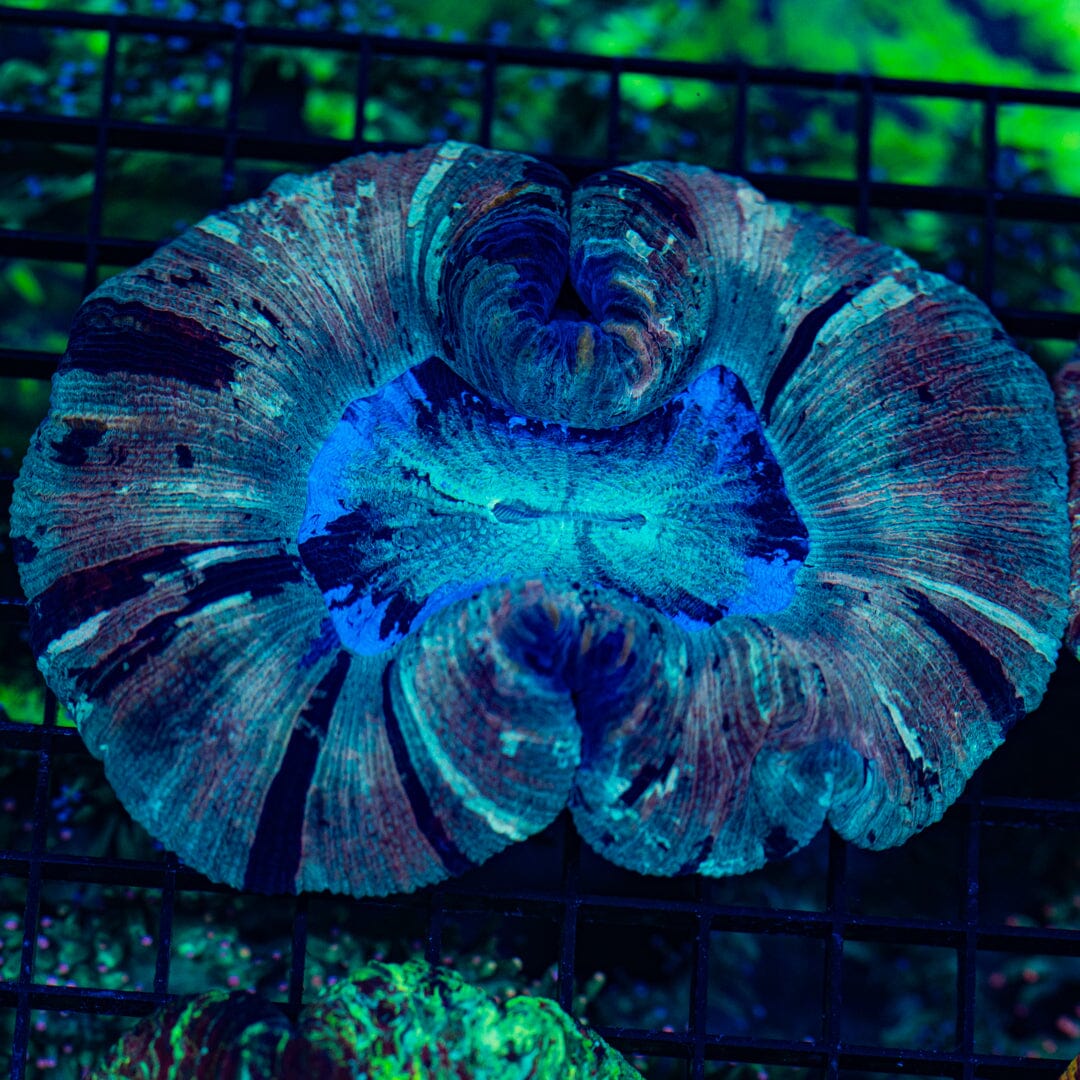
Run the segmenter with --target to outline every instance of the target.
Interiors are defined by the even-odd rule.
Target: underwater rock
[[[447,143],[400,155],[357,157],[313,176],[280,178],[263,197],[207,218],[133,270],[108,280],[82,306],[16,489],[11,526],[39,664],[130,812],[186,861],[214,879],[263,891],[327,889],[365,895],[409,890],[463,871],[546,826],[568,805],[584,840],[612,861],[651,874],[744,872],[806,844],[825,822],[858,845],[887,848],[938,818],[1014,722],[1042,698],[1065,626],[1068,554],[1064,450],[1047,381],[973,296],[903,256],[704,168],[650,162],[599,173],[574,190],[556,170],[524,156]]]
[[[314,1080],[355,1080],[359,1077],[457,1077],[463,1080],[526,1080],[538,1077],[557,1077],[569,1080],[633,1080],[641,1075],[599,1037],[549,999],[519,996],[500,1003],[450,970],[415,961],[401,965],[372,962],[350,977],[322,991],[317,1001],[304,1006],[295,1025],[276,1004],[252,994],[217,990],[174,1002],[138,1023],[89,1074],[88,1080],[165,1080],[176,1076],[194,1080],[276,1080],[281,1077],[305,1077]]]

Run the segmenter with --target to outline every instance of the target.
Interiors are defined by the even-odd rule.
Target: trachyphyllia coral
[[[402,965],[373,962],[321,993],[318,999],[302,1008],[297,1022],[292,1024],[277,1005],[248,993],[215,991],[176,1001],[136,1025],[89,1074],[89,1080],[277,1080],[285,1077],[336,1080],[454,1077],[463,1080],[534,1080],[545,1076],[571,1080],[639,1080],[640,1074],[593,1032],[548,999],[520,996],[501,1003],[449,970],[414,961]]]
[[[939,816],[1007,730],[1044,692],[1064,626],[1067,567],[1064,454],[1049,386],[974,297],[902,256],[706,169],[651,162],[600,173],[573,191],[557,171],[524,156],[450,144],[401,155],[358,157],[307,179],[283,178],[262,198],[209,218],[130,272],[110,280],[83,305],[16,491],[14,532],[38,660],[129,810],[181,856],[214,878],[262,890],[331,889],[369,895],[408,889],[463,871],[546,826],[567,805],[585,841],[610,859],[646,873],[739,873],[805,844],[824,823],[866,847],[895,845]]]

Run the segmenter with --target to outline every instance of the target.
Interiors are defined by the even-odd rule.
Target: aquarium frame
[[[977,290],[1012,335],[1074,341],[1080,334],[1080,312],[1013,309],[993,304],[997,223],[1002,220],[1079,223],[1080,197],[1003,189],[998,182],[997,116],[1004,105],[1026,103],[1080,110],[1080,93],[754,67],[739,63],[702,64],[658,59],[605,57],[491,43],[465,43],[122,15],[97,15],[0,7],[0,36],[12,27],[106,31],[110,38],[103,64],[100,110],[93,118],[0,111],[0,138],[92,147],[95,181],[87,229],[79,234],[0,229],[0,256],[84,263],[84,295],[94,287],[100,265],[133,265],[151,253],[155,244],[102,233],[107,151],[115,149],[184,151],[222,161],[221,206],[231,202],[237,158],[286,159],[325,165],[356,152],[406,149],[364,138],[364,115],[372,61],[390,56],[469,62],[480,75],[479,143],[490,146],[497,101],[497,72],[507,64],[604,75],[608,79],[606,151],[602,158],[547,157],[574,179],[621,162],[620,78],[629,73],[702,79],[734,89],[736,106],[730,156],[714,165],[748,178],[769,197],[852,208],[857,231],[869,232],[872,208],[922,209],[977,216],[984,227]],[[439,960],[445,923],[462,911],[502,913],[542,912],[558,924],[558,999],[570,1008],[577,980],[576,945],[584,917],[637,914],[650,920],[676,916],[694,926],[694,960],[687,1030],[609,1029],[600,1032],[624,1052],[682,1059],[691,1080],[702,1080],[715,1061],[805,1066],[832,1080],[854,1070],[963,1079],[1056,1076],[1065,1062],[991,1056],[974,1048],[977,959],[981,951],[1080,957],[1080,933],[1070,930],[985,923],[979,918],[980,846],[987,825],[1080,829],[1080,802],[983,796],[979,774],[950,814],[962,823],[962,895],[953,919],[878,917],[852,913],[848,903],[848,846],[833,835],[827,840],[827,901],[820,912],[712,903],[705,881],[693,878],[682,897],[653,896],[651,890],[599,892],[580,886],[581,848],[567,814],[542,839],[560,850],[559,877],[547,887],[473,886],[474,874],[406,897],[354,901],[359,906],[419,909],[427,920],[426,956]],[[57,725],[56,699],[48,692],[40,726],[0,721],[0,752],[30,752],[37,764],[30,850],[0,851],[0,874],[27,882],[18,980],[0,983],[0,1009],[15,1009],[12,1080],[24,1080],[33,1010],[63,1010],[131,1016],[144,1015],[168,1000],[174,902],[183,890],[224,891],[164,852],[159,861],[138,862],[64,855],[46,848],[52,783],[58,759],[90,760],[74,730]],[[43,885],[55,880],[148,888],[161,893],[155,974],[151,991],[122,991],[45,985],[32,979]],[[822,1035],[812,1043],[711,1033],[706,1024],[710,941],[726,932],[797,934],[823,943]],[[853,940],[943,946],[957,954],[955,1049],[852,1045],[841,1039],[843,948]],[[357,56],[356,129],[351,140],[285,136],[245,130],[238,123],[245,53],[250,46],[267,44],[349,51]],[[171,35],[223,44],[231,49],[230,98],[225,123],[220,127],[141,123],[113,116],[118,42],[122,35]],[[977,103],[982,115],[981,186],[951,186],[887,183],[871,176],[871,137],[876,99],[882,95],[936,97]],[[752,87],[852,92],[856,98],[854,178],[748,172],[748,98]],[[293,939],[287,1006],[294,1015],[303,1002],[308,896],[291,899]],[[60,357],[32,349],[0,346],[0,375],[47,380]],[[19,596],[0,596],[0,621],[25,625],[25,603]],[[0,476],[0,495],[10,491],[11,474]]]

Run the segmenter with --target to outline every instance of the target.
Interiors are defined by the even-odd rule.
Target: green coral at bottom
[[[317,1000],[303,1007],[295,1024],[274,1004],[251,994],[217,990],[174,1002],[137,1024],[89,1075],[89,1080],[189,1078],[262,1080],[294,1076],[334,1080],[409,1080],[442,1076],[468,1080],[542,1080],[548,1076],[568,1080],[640,1080],[640,1074],[593,1032],[548,999],[519,996],[500,1002],[449,969],[414,960],[401,965],[372,962],[322,993]]]

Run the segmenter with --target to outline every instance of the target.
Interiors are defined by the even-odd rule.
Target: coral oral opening
[[[794,593],[794,575],[808,552],[807,532],[787,496],[777,463],[742,386],[731,372],[715,367],[659,409],[630,424],[607,430],[583,429],[509,414],[488,401],[440,361],[432,358],[370,396],[354,401],[322,449],[310,472],[307,507],[299,537],[301,557],[319,585],[342,643],[359,654],[381,653],[439,609],[488,585],[521,577],[559,579],[609,589],[663,614],[688,630],[701,630],[729,614],[773,612],[788,606]]]

